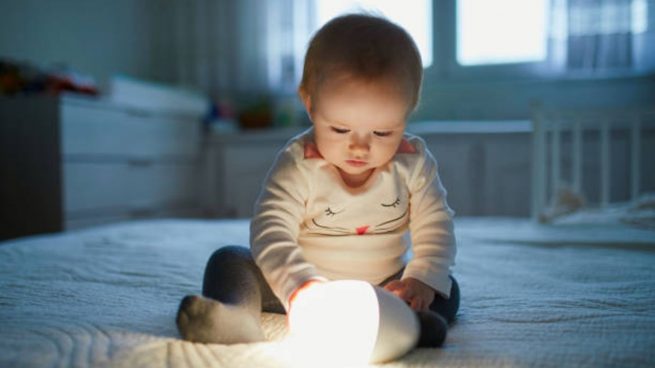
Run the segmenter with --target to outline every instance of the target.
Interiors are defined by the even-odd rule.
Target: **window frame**
[[[565,80],[597,80],[619,78],[646,77],[655,75],[655,47],[648,45],[655,45],[655,27],[652,21],[655,16],[655,1],[649,0],[649,30],[637,36],[636,47],[649,47],[643,53],[639,59],[635,60],[636,65],[634,70],[596,71],[586,73],[573,71],[559,71],[552,67],[551,56],[547,55],[545,61],[479,65],[462,65],[457,62],[457,0],[434,0],[433,5],[433,61],[432,65],[424,69],[425,79],[430,80],[461,82],[496,81]],[[549,43],[548,50],[553,47]]]

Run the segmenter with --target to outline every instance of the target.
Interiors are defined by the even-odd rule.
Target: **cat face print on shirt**
[[[314,215],[304,221],[305,228],[311,233],[326,235],[366,235],[393,232],[408,225],[409,213],[409,201],[406,192],[385,197],[376,197],[373,201],[370,196],[361,200],[351,198],[347,201],[330,203],[323,206],[318,205]],[[322,208],[322,213],[317,211]]]

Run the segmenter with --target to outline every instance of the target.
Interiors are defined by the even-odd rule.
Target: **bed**
[[[248,220],[170,220],[133,222],[0,242],[0,367],[182,367],[191,366],[224,367],[295,367],[293,356],[285,347],[286,323],[283,315],[263,314],[267,343],[231,345],[204,345],[181,341],[173,324],[177,306],[184,294],[199,293],[204,264],[210,253],[223,244],[247,244]],[[417,349],[386,367],[556,367],[569,366],[610,367],[655,367],[655,232],[647,229],[605,224],[544,225],[525,219],[495,218],[458,218],[456,224],[459,251],[455,272],[462,289],[462,306],[443,349]]]

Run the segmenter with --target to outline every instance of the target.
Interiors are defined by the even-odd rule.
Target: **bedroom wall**
[[[579,108],[589,109],[616,106],[655,106],[655,76],[612,78],[596,80],[585,79],[571,80],[482,81],[470,82],[443,81],[427,75],[424,86],[421,105],[415,116],[418,120],[433,119],[459,120],[464,119],[522,119],[531,117],[531,107],[536,103],[548,107]]]
[[[171,6],[162,6],[162,2],[157,0],[74,0],[52,1],[32,0],[10,1],[4,0],[0,2],[2,13],[0,24],[0,57],[29,62],[41,67],[49,67],[59,64],[95,78],[103,90],[112,74],[120,73],[142,78],[175,83],[175,73],[171,49],[168,42],[170,37],[165,31],[170,21]]]

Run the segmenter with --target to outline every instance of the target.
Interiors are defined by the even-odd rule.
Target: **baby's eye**
[[[387,137],[389,136],[394,132],[390,131],[376,131],[373,133],[377,136],[382,137]]]
[[[397,207],[400,203],[400,201],[399,196],[395,201],[389,204],[382,203],[381,205],[384,207]]]
[[[332,211],[332,209],[328,207],[324,212],[325,212],[326,216],[333,216],[341,212],[342,211],[336,212]]]
[[[335,127],[331,127],[332,131],[339,134],[345,134],[349,132],[351,131],[348,129],[339,128]]]

